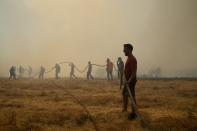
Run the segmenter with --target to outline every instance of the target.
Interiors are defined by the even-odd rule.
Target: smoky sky
[[[197,76],[197,35],[197,0],[107,0],[98,0],[96,1],[90,0],[6,0],[0,0],[0,76],[5,76],[9,75],[9,68],[13,65],[17,66],[22,65],[26,67],[30,65],[37,71],[42,64],[48,69],[56,63],[63,61],[73,61],[78,67],[82,69],[86,66],[88,61],[99,64],[105,64],[108,57],[115,63],[119,56],[126,60],[123,51],[123,44],[130,42],[134,47],[133,53],[136,57],[138,62],[138,74],[144,74],[153,68],[160,67],[164,76]],[[65,70],[69,70],[69,67],[64,66]]]

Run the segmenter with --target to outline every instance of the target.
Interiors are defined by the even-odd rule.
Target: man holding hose
[[[124,52],[126,57],[127,55],[127,60],[126,60],[124,72],[125,78],[125,83],[122,94],[123,96],[123,112],[126,112],[127,111],[128,103],[129,91],[126,89],[129,89],[133,98],[133,99],[135,103],[136,106],[135,90],[135,86],[137,81],[137,75],[136,77],[137,71],[137,61],[135,57],[132,53],[133,49],[133,46],[132,45],[128,43],[129,44],[124,44]],[[132,105],[132,112],[129,116],[129,119],[135,119],[137,117],[135,108],[133,104]],[[125,87],[128,86],[129,88]]]

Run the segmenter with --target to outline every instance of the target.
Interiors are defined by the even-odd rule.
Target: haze
[[[82,69],[86,66],[88,61],[99,64],[105,64],[107,58],[109,58],[115,63],[119,56],[125,59],[123,52],[123,44],[129,42],[133,44],[134,48],[134,54],[138,61],[138,74],[145,74],[151,69],[157,67],[161,67],[163,76],[176,76],[197,77],[197,19],[197,0],[107,0],[0,0],[0,76],[9,76],[9,68],[13,65],[17,66],[22,65],[26,67],[30,65],[36,70],[42,65],[49,69],[56,63],[63,61],[73,61],[78,67]],[[68,71],[71,69],[65,66],[64,70]]]

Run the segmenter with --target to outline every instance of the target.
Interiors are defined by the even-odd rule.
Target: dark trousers
[[[74,73],[74,72],[71,71],[70,74],[70,80],[77,78]]]
[[[16,79],[16,74],[14,73],[10,73],[10,79]]]
[[[123,83],[123,71],[118,70],[118,77],[120,81],[120,85],[124,84]]]
[[[111,71],[107,71],[107,79],[109,80],[113,80],[113,72]]]
[[[123,95],[124,109],[125,110],[127,110],[128,102],[128,97],[130,97],[129,93],[126,86],[127,86],[125,83],[122,94]],[[135,104],[138,104],[136,103],[135,88],[136,82],[133,82],[128,85],[129,87],[129,89],[134,100]],[[132,111],[135,112],[133,105],[132,107]]]
[[[39,74],[39,79],[43,79],[44,75],[45,74]]]
[[[88,71],[87,74],[87,80],[92,79],[93,79],[93,76],[91,75],[91,71]]]
[[[56,72],[56,76],[55,74],[57,80],[58,78],[59,80],[59,75],[58,77],[59,72]]]

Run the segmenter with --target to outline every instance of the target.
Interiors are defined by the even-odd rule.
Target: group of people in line
[[[135,88],[137,80],[137,61],[135,57],[132,52],[133,52],[133,47],[132,45],[128,43],[129,44],[124,44],[124,53],[126,57],[127,55],[127,59],[125,63],[124,65],[124,63],[120,57],[119,57],[117,61],[118,73],[118,77],[120,80],[120,88],[123,84],[124,86],[124,87],[122,91],[123,101],[123,112],[126,112],[128,107],[128,98],[131,97],[132,105],[132,111],[129,115],[128,118],[131,119],[135,119],[137,116],[136,100],[135,95]],[[42,66],[40,67],[39,78],[42,79],[44,78],[44,74],[49,72],[55,69],[55,75],[56,79],[60,79],[59,74],[61,70],[61,68],[59,64],[56,64],[50,71],[46,72],[44,67]],[[113,71],[114,65],[110,60],[108,57],[106,66],[107,78],[109,80],[113,80]],[[87,69],[87,80],[94,79],[94,78],[91,73],[92,73],[92,65],[97,65],[95,64],[91,64],[91,62],[89,60],[87,67],[84,69]],[[70,75],[70,79],[74,79],[77,78],[74,73],[76,67],[73,63],[69,63],[69,65],[71,68]],[[16,67],[12,66],[10,69],[10,79],[16,79]],[[19,70],[19,77],[23,77],[25,70],[21,65],[18,70]],[[28,71],[28,75],[31,76],[32,72],[32,69],[29,65]],[[124,77],[124,84],[123,81],[123,75]]]
[[[31,78],[37,76],[40,78],[38,79],[44,79],[44,75],[47,73],[51,72],[54,68],[55,70],[55,77],[56,79],[60,79],[60,77],[59,75],[61,71],[61,67],[60,64],[55,64],[55,66],[50,70],[46,72],[45,68],[42,66],[41,65],[40,70],[36,75],[32,76],[32,71],[33,71],[31,66],[30,66],[26,69],[22,66],[19,66],[18,71],[19,73],[18,78],[23,78],[26,70],[27,72],[28,76]],[[101,66],[106,66],[107,78],[107,80],[113,80],[113,70],[115,67],[112,61],[108,58],[107,57],[106,64]],[[123,77],[124,63],[121,58],[120,56],[117,61],[118,73],[118,78],[122,79],[121,80],[122,82]],[[93,64],[89,61],[87,66],[86,67],[84,71],[87,70],[87,80],[95,79],[94,78],[92,74],[92,71],[93,65],[97,65],[95,64]],[[70,69],[70,79],[77,79],[77,76],[75,74],[75,69],[77,69],[78,68],[74,65],[75,64],[71,62],[69,63]],[[14,66],[13,65],[10,69],[10,79],[16,79],[16,67]],[[78,70],[78,71],[82,73],[82,72]]]
[[[27,71],[29,78],[32,74],[32,68],[30,65],[27,69],[22,66],[19,66],[18,71],[19,73],[18,78],[23,78],[25,73],[25,71]],[[15,66],[11,66],[10,71],[9,69],[10,75],[10,79],[16,79],[16,67]]]

